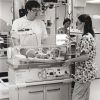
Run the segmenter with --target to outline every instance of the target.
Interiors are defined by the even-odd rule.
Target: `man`
[[[25,44],[26,43],[30,45],[31,41],[33,44],[33,41],[35,46],[38,45],[36,46],[41,47],[41,45],[45,40],[47,37],[47,33],[46,28],[44,22],[39,19],[38,17],[40,10],[40,4],[36,1],[27,1],[25,5],[26,14],[25,16],[15,20],[13,23],[12,28],[12,37],[16,38],[20,38],[16,35],[19,31],[20,34],[24,33],[21,31],[29,31],[29,33],[33,33],[31,37],[30,35],[30,37],[23,35],[21,36],[22,38],[21,37],[21,42]],[[32,36],[35,37],[35,38],[32,39]]]

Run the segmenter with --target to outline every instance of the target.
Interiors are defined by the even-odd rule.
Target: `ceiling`
[[[87,3],[98,4],[100,4],[100,0],[86,0]]]

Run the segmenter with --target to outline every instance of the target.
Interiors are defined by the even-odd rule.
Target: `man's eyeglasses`
[[[31,9],[31,11],[36,12],[40,11],[40,9],[33,8],[35,9]]]

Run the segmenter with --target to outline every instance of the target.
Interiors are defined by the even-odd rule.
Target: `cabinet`
[[[18,88],[14,89],[16,88],[11,88],[10,91],[10,99],[8,100],[71,100],[71,83],[66,83],[60,82],[62,83],[54,83],[42,85],[37,85],[22,87]]]
[[[4,57],[0,57],[0,73],[5,72],[9,71],[8,70],[8,67],[6,61],[7,63],[7,57],[5,55]]]
[[[0,45],[0,73],[3,72],[8,72],[8,67],[6,61],[7,63],[7,48],[9,45],[8,39],[9,37],[9,33],[7,32],[0,32],[0,38],[1,38],[0,42],[1,40]],[[1,43],[2,42],[4,43]]]
[[[61,100],[61,84],[54,84],[52,85],[46,85],[46,100]]]
[[[20,88],[19,91],[19,100],[34,100],[32,99],[39,100],[43,100],[43,93],[44,95],[43,90],[43,86],[28,86],[30,87]]]
[[[46,100],[71,100],[71,90],[70,92],[71,88],[71,85],[70,84],[62,83],[57,83],[59,84],[54,84],[46,85]]]

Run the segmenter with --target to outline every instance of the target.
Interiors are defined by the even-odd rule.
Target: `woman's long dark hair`
[[[78,17],[78,18],[80,22],[84,22],[85,23],[84,27],[84,31],[83,35],[86,35],[87,33],[91,33],[92,36],[95,37],[95,35],[92,24],[92,20],[90,16],[87,14],[83,14]]]

